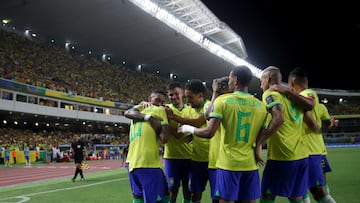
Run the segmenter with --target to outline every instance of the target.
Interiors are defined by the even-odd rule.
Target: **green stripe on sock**
[[[134,198],[133,201],[133,203],[144,203],[144,200],[139,198]]]

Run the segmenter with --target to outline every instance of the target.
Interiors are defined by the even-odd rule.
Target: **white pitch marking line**
[[[30,198],[28,197],[43,194],[44,194],[56,192],[67,190],[69,190],[81,188],[88,187],[96,185],[108,183],[116,181],[126,180],[129,178],[120,178],[122,179],[117,179],[105,181],[95,183],[84,185],[71,187],[58,189],[47,191],[40,192],[36,193],[32,193],[24,195],[12,197],[4,198],[5,199],[0,199],[0,203],[22,203],[30,200]],[[5,200],[10,200],[12,199],[22,199],[17,202],[5,202]]]

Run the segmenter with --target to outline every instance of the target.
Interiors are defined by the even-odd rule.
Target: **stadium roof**
[[[3,21],[3,27],[10,28],[23,33],[28,29],[29,34],[35,34],[38,40],[55,41],[53,42],[65,47],[65,42],[74,51],[85,55],[90,53],[95,57],[110,57],[110,63],[122,64],[125,60],[125,65],[134,70],[141,64],[142,71],[154,73],[158,72],[165,77],[170,77],[170,73],[174,74],[178,79],[183,81],[196,78],[205,81],[210,87],[212,79],[227,75],[234,65],[210,52],[201,45],[190,40],[183,35],[140,8],[128,0],[51,0],[3,0],[0,5],[0,18],[10,20],[6,25]],[[245,59],[247,55],[245,47],[240,37],[230,28],[216,17],[201,1],[185,0],[176,1],[164,0],[157,0],[156,4],[178,18],[208,39],[220,45],[240,58]],[[260,89],[259,79],[255,79],[250,90],[253,93],[259,93]]]

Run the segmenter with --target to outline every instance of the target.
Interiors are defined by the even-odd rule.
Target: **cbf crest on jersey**
[[[270,95],[265,98],[267,99],[265,99],[267,104],[269,104],[273,102],[274,102],[274,100],[272,96],[273,95]]]

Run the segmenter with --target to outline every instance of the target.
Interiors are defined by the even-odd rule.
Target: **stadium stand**
[[[41,160],[45,159],[46,153],[55,145],[68,145],[73,133],[81,133],[93,153],[97,153],[93,146],[99,144],[125,146],[128,141],[128,128],[129,121],[124,118],[123,112],[134,104],[144,100],[150,91],[154,88],[164,88],[170,80],[154,74],[130,70],[124,66],[112,64],[73,52],[67,52],[63,48],[48,44],[41,43],[0,29],[0,84],[0,113],[2,119],[0,133],[0,146],[9,146],[13,149],[22,150],[27,146],[33,151],[32,159],[35,159],[34,150],[39,147],[43,153]],[[324,129],[325,141],[330,144],[337,143],[345,143],[354,144],[360,142],[360,112],[358,97],[347,97],[347,92],[342,92],[341,96],[348,99],[339,101],[331,100],[327,104],[330,114],[335,115],[341,120],[337,129],[329,131]],[[206,98],[210,98],[211,93],[209,90]],[[331,98],[339,98],[338,94]],[[64,152],[68,153],[65,146]]]

